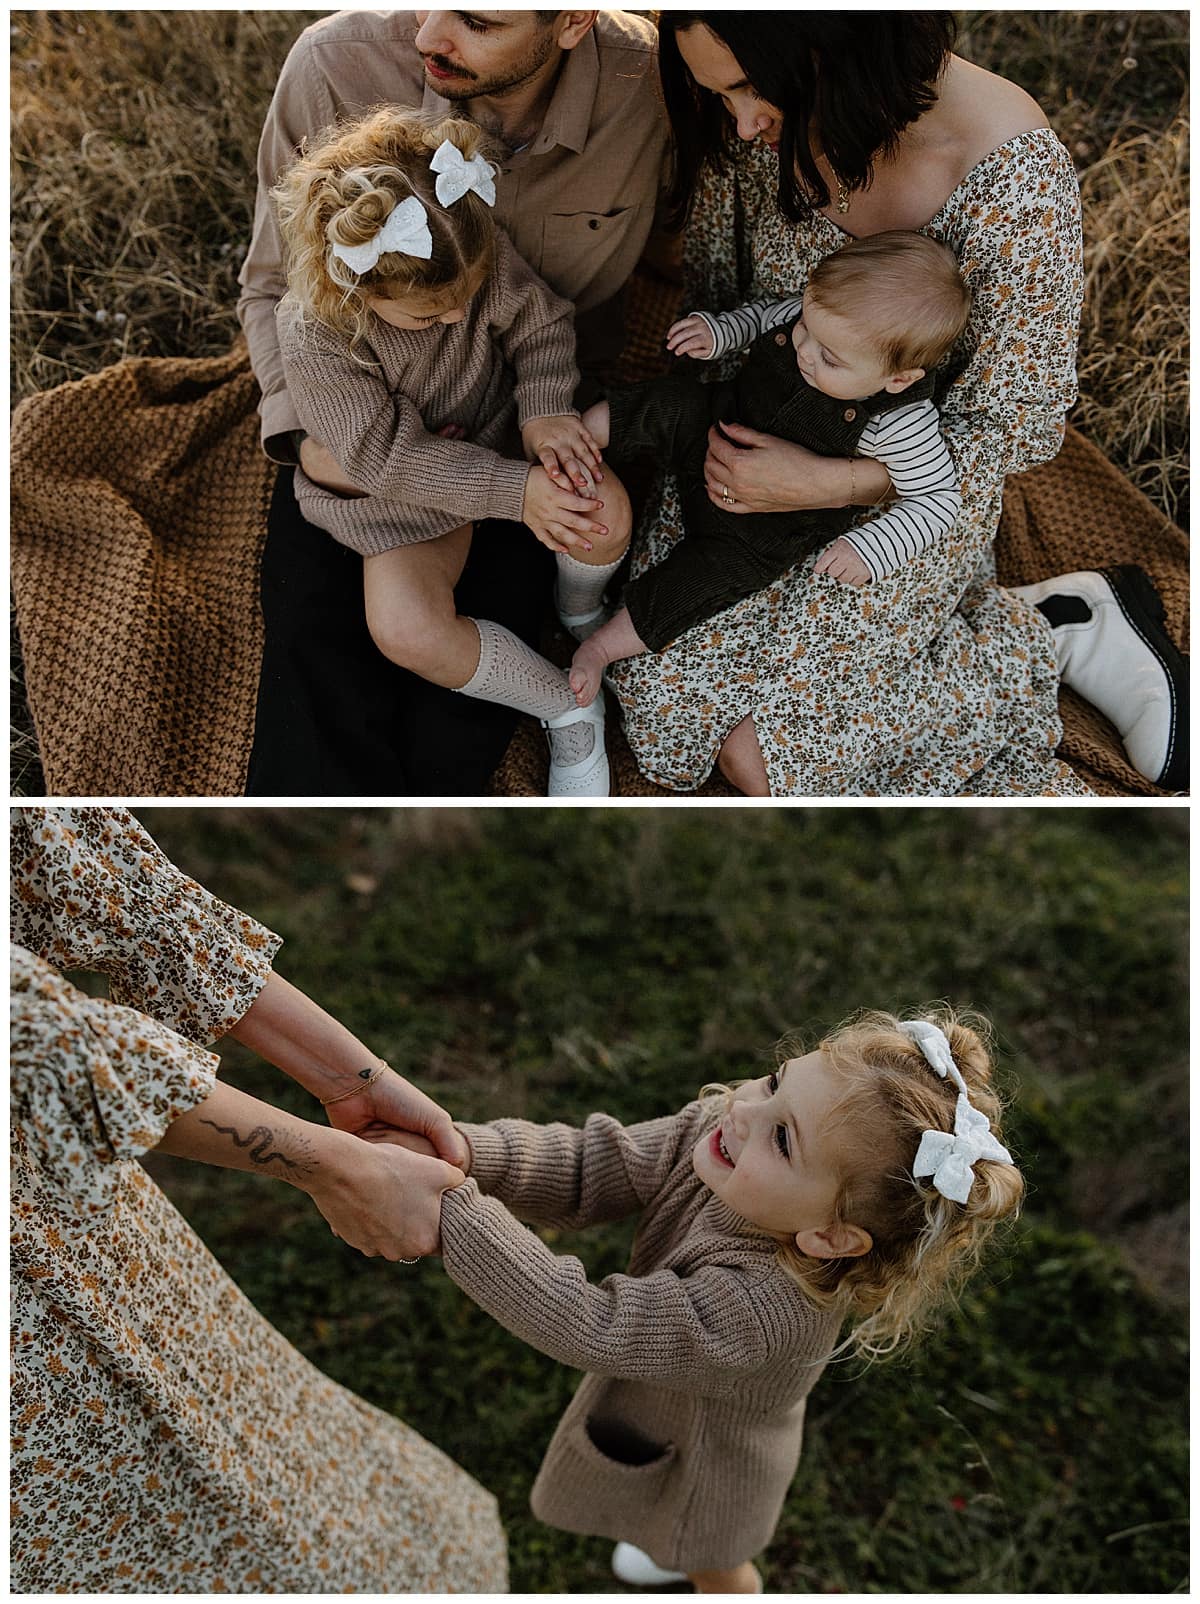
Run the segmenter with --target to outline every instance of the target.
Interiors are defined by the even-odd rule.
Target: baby
[[[947,388],[953,373],[933,373],[966,328],[972,300],[950,248],[915,232],[893,231],[853,241],[814,268],[803,298],[753,303],[722,314],[693,313],[670,328],[667,344],[678,355],[708,359],[750,346],[748,358],[733,381],[702,386],[678,374],[616,389],[584,414],[583,425],[615,461],[650,453],[677,473],[686,533],[664,560],[625,586],[621,611],[584,638],[604,615],[565,620],[580,640],[569,679],[581,706],[591,701],[609,662],[666,647],[677,635],[760,589],[822,545],[814,572],[857,587],[890,574],[949,532],[962,502],[933,399]],[[846,505],[835,508],[769,513],[736,513],[711,501],[703,478],[709,428],[731,420],[848,462]],[[855,457],[873,458],[887,466],[896,498],[884,514],[857,528]]]

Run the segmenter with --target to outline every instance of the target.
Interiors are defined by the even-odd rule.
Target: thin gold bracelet
[[[847,459],[851,470],[851,489],[849,499],[847,505],[856,505],[856,474],[855,459],[851,458]]]
[[[321,1099],[321,1106],[326,1107],[367,1089],[384,1074],[389,1066],[385,1063],[381,1063],[373,1072],[369,1069],[364,1069],[358,1072],[359,1076],[363,1080],[363,1084],[354,1086],[328,1099]]]

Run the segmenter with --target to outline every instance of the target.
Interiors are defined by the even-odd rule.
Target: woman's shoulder
[[[994,152],[1024,134],[1049,127],[1048,120],[1035,99],[1016,84],[959,57],[953,57],[943,80],[939,103],[961,146],[965,172]]]

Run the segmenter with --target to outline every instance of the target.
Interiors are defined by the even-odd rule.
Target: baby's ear
[[[924,377],[926,370],[922,368],[914,368],[892,374],[883,387],[887,393],[897,394],[902,392],[916,383]]]
[[[863,1256],[870,1251],[873,1245],[873,1240],[869,1232],[852,1224],[835,1224],[823,1232],[812,1230],[796,1233],[795,1240],[798,1249],[808,1256],[820,1259]]]

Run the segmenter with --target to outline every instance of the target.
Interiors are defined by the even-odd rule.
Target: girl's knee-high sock
[[[592,565],[581,562],[568,553],[561,552],[556,554],[557,571],[556,602],[560,615],[567,617],[585,617],[599,607],[604,588],[620,565],[625,553],[611,563]]]
[[[539,719],[555,718],[577,707],[565,673],[508,629],[489,620],[474,619],[480,638],[480,658],[474,674],[460,689],[460,694],[509,706]],[[594,745],[594,726],[582,723],[548,731],[554,761],[566,764],[578,763],[590,756]]]

